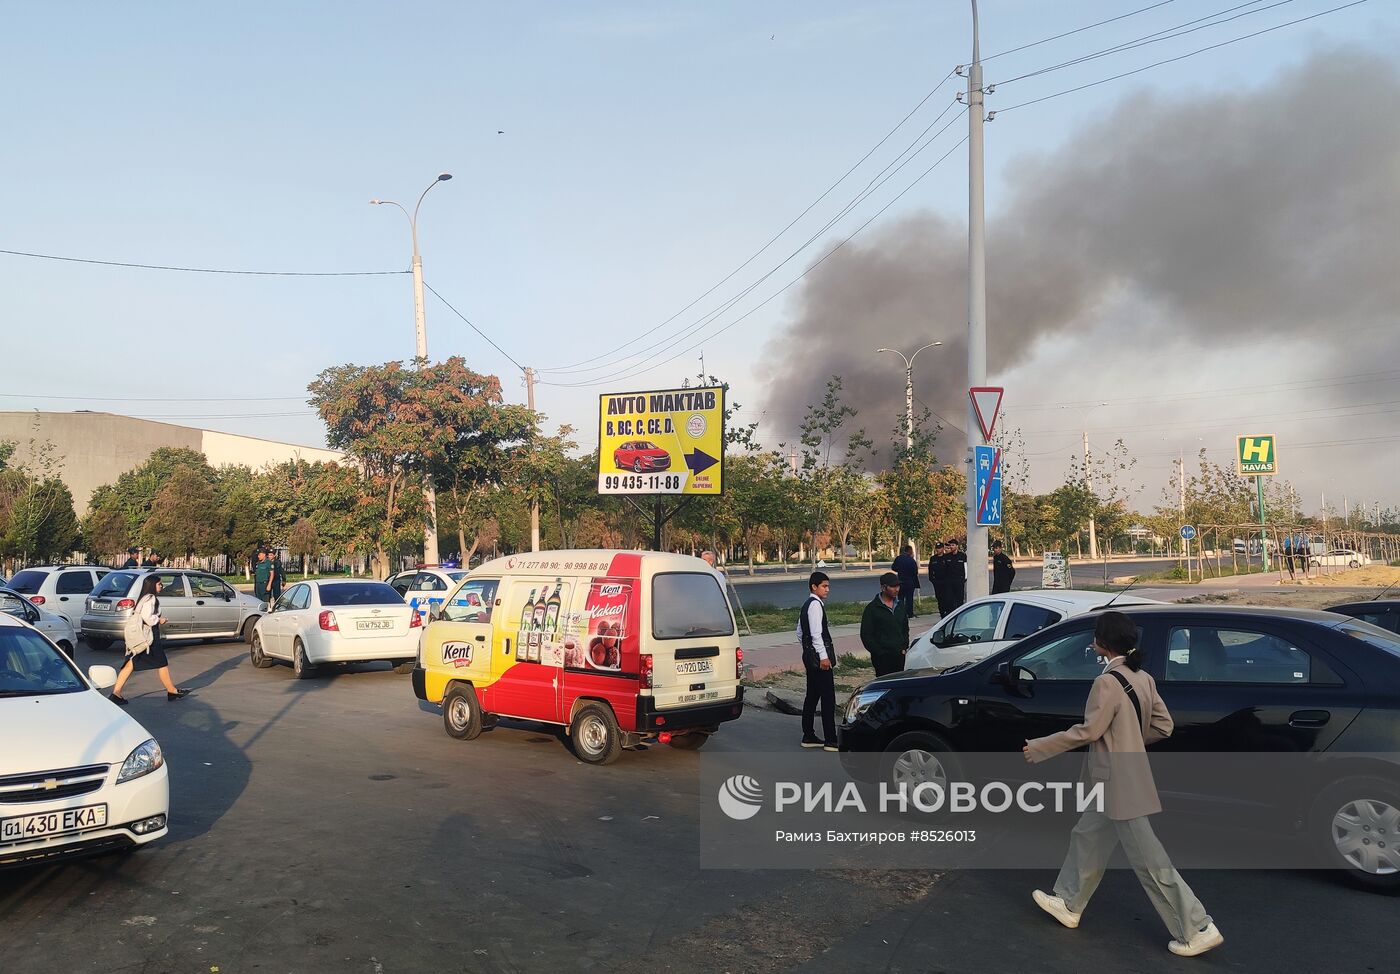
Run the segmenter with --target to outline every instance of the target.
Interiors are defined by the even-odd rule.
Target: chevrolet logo
[[[43,781],[42,786],[43,790],[50,791],[57,789],[59,787],[59,783],[58,779],[47,779]]]

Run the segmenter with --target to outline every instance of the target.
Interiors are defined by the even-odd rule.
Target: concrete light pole
[[[375,199],[369,202],[374,205],[392,205],[398,207],[409,220],[412,240],[412,268],[415,315],[415,357],[421,366],[426,365],[427,349],[422,263],[418,243],[416,229],[418,213],[426,194],[439,183],[452,179],[451,173],[443,172],[425,189],[418,199],[411,215],[402,204],[395,201]],[[424,495],[427,517],[424,542],[424,561],[429,564],[438,564],[439,558],[435,491],[430,480],[425,486]]]
[[[912,363],[919,353],[929,348],[941,346],[942,341],[935,341],[918,349],[907,357],[897,349],[883,348],[876,349],[877,353],[892,352],[900,356],[906,366],[905,401],[906,411],[906,451],[912,450],[913,407],[912,376]]]
[[[983,128],[983,98],[977,1],[971,0],[973,37],[972,61],[968,73],[967,95],[969,131],[968,341],[968,388],[986,386],[986,313]],[[980,428],[975,408],[969,395],[966,413],[968,445],[966,471],[967,599],[972,600],[989,594],[987,529],[977,524],[978,501],[974,465],[975,447],[981,445]]]

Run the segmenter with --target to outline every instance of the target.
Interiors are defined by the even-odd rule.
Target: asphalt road
[[[173,673],[194,694],[180,703],[168,704],[151,673],[135,676],[130,711],[163,742],[172,775],[172,835],[143,851],[0,873],[0,965],[7,974],[83,971],[252,972],[548,971],[677,972],[1108,970],[1181,971],[1185,963],[1165,951],[1167,936],[1129,870],[1110,871],[1078,932],[1061,928],[1031,905],[1029,890],[1054,880],[1042,872],[800,872],[707,870],[698,859],[698,822],[714,800],[697,787],[698,755],[659,746],[599,769],[577,763],[552,729],[507,722],[473,742],[454,742],[412,696],[407,678],[375,665],[299,683],[286,667],[253,670],[241,644],[223,643],[171,650]],[[1323,873],[1193,872],[1188,878],[1228,937],[1224,948],[1191,963],[1194,970],[1393,970],[1395,898],[1355,891]],[[796,719],[753,709],[709,743],[715,749],[777,749],[796,745]],[[794,759],[835,759],[793,747]],[[83,665],[113,657],[82,650]]]

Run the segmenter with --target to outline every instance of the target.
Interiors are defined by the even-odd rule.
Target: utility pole
[[[1186,524],[1185,508],[1185,499],[1184,452],[1181,452],[1177,461],[1178,471],[1179,505],[1179,527]],[[1186,566],[1189,578],[1190,567],[1185,538],[1181,540],[1183,555],[1186,560]]]
[[[986,311],[983,129],[984,119],[983,85],[977,5],[976,0],[971,0],[973,36],[972,62],[969,68],[967,94],[969,129],[968,344],[968,388],[986,386]],[[974,464],[975,448],[980,445],[980,427],[975,408],[969,395],[966,413],[968,444],[966,472],[967,599],[972,600],[989,594],[987,529],[977,524],[978,503]]]
[[[1095,497],[1090,455],[1087,428],[1083,433],[1083,457],[1085,476],[1085,486],[1091,497]],[[1098,554],[1096,535],[1096,516],[1091,512],[1088,525],[1090,556],[1090,560],[1097,560]]]
[[[531,533],[531,551],[540,551],[539,503],[537,498],[531,501],[530,515]],[[535,411],[535,390],[536,373],[533,368],[525,367],[524,372],[527,394],[527,405],[531,412]]]

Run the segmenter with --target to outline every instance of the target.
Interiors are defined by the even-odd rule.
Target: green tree
[[[301,558],[303,578],[307,577],[309,560],[320,553],[320,538],[314,523],[306,517],[297,520],[289,533],[287,544],[290,555]]]
[[[829,521],[832,491],[850,484],[850,477],[858,472],[872,444],[862,429],[848,429],[858,414],[857,410],[842,399],[842,381],[837,374],[828,379],[822,399],[808,406],[808,411],[799,429],[799,463],[795,487],[796,499],[803,514],[811,544],[810,556],[814,566],[818,559],[819,543],[818,535]]]
[[[78,542],[79,528],[71,493],[65,484],[57,476],[40,480],[32,478],[14,498],[10,511],[4,541],[6,553],[25,561],[46,561],[69,554]]]
[[[178,469],[185,468],[194,470],[211,485],[215,477],[203,454],[197,451],[181,448],[162,447],[152,452],[143,464],[120,475],[110,487],[110,495],[120,507],[127,521],[130,538],[138,537],[151,512],[156,496]]]
[[[114,500],[109,499],[91,507],[82,525],[82,535],[85,549],[94,559],[110,558],[120,555],[130,544],[131,535],[123,511]]]
[[[219,553],[224,537],[214,516],[218,509],[213,485],[195,467],[181,466],[176,468],[153,500],[150,514],[142,527],[141,538],[155,551],[182,555],[187,560],[196,557]]]

